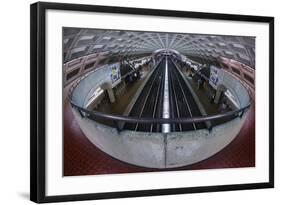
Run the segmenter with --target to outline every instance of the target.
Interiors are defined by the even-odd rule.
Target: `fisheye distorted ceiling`
[[[204,59],[212,61],[219,58],[221,56],[236,60],[254,68],[255,66],[255,37],[228,36],[208,35],[175,33],[166,33],[134,31],[105,30],[97,29],[63,28],[64,62],[67,62],[73,59],[94,53],[107,52],[111,55],[126,57],[131,57],[143,54],[149,54],[158,49],[173,49],[190,58]]]

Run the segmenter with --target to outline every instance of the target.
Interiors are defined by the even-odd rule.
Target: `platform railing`
[[[250,103],[246,106],[242,108],[235,110],[213,115],[203,116],[196,117],[196,116],[189,118],[152,118],[140,117],[142,118],[136,117],[128,116],[113,114],[104,113],[99,111],[95,111],[86,109],[77,105],[70,99],[69,98],[71,106],[77,110],[82,118],[86,118],[100,120],[104,120],[112,122],[119,131],[121,131],[122,127],[118,126],[119,122],[134,123],[155,124],[183,124],[196,123],[208,121],[220,120],[232,117],[234,118],[238,117],[242,117],[245,112],[251,107]],[[208,129],[210,130],[213,128],[211,127]]]

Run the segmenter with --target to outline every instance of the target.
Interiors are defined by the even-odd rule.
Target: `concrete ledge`
[[[84,134],[93,144],[106,153],[119,160],[132,164],[145,167],[156,168],[168,168],[184,166],[201,161],[217,153],[230,143],[235,137],[236,137],[244,123],[249,111],[244,114],[242,118],[238,118],[213,128],[211,132],[204,130],[200,130],[185,132],[159,133],[138,132],[126,130],[119,132],[114,128],[101,124],[87,118],[81,118],[81,117],[77,110],[72,108],[74,115]]]
[[[106,153],[113,157],[125,162],[136,165],[147,167],[156,167],[163,168],[164,162],[164,148],[163,150],[164,139],[161,133],[148,133],[129,131],[125,131],[119,132],[114,128],[101,124],[87,118],[81,118],[81,117],[77,110],[72,108],[75,117],[80,127],[85,135],[93,144]]]
[[[166,167],[178,167],[187,165],[195,163],[201,161],[210,157],[218,152],[228,145],[237,135],[240,131],[248,115],[249,110],[242,118],[237,118],[221,125],[215,126],[210,133],[206,130],[199,130],[188,132],[174,133],[170,133],[167,138],[167,157]]]

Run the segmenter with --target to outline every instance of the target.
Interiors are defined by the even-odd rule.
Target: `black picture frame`
[[[30,10],[30,103],[30,194],[30,199],[35,202],[39,203],[68,201],[85,200],[91,200],[115,198],[148,196],[208,192],[252,189],[269,188],[274,188],[274,18],[262,16],[236,15],[212,13],[193,12],[181,11],[163,10],[136,8],[117,7],[90,5],[75,4],[55,3],[39,2],[31,5]],[[46,137],[45,139],[46,129],[45,125],[46,107],[46,95],[45,97],[46,83],[45,78],[46,70],[45,66],[46,62],[45,56],[46,20],[46,11],[49,9],[58,10],[95,12],[106,13],[115,13],[135,15],[144,15],[159,16],[201,19],[206,19],[253,22],[261,22],[269,24],[269,106],[269,166],[269,181],[260,183],[238,184],[234,184],[215,186],[193,187],[150,190],[115,192],[82,194],[51,196],[46,196],[46,178],[46,166],[45,155]]]

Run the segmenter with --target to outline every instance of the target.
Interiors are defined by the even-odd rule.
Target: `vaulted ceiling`
[[[159,49],[173,49],[188,57],[198,59],[204,59],[208,61],[218,60],[220,56],[236,60],[252,67],[255,68],[255,38],[253,37],[206,35],[194,34],[172,33],[145,32],[133,31],[105,30],[97,29],[64,28],[63,31],[64,57],[64,63],[79,57],[94,53],[108,52],[108,55],[126,57],[128,58],[144,54],[149,54]]]

